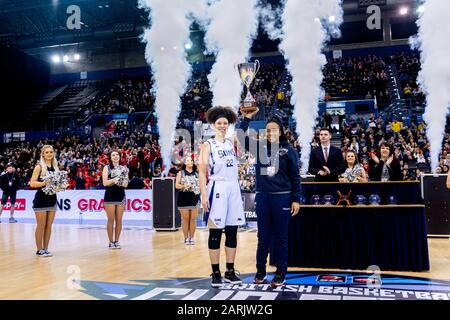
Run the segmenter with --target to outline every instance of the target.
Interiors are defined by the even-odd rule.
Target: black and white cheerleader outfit
[[[57,196],[56,194],[50,195],[45,194],[42,190],[46,186],[38,188],[33,201],[33,209],[35,212],[48,211],[56,211]],[[47,167],[48,172],[53,172],[56,170],[52,167]],[[43,182],[40,175],[39,176],[38,181]]]
[[[177,204],[179,209],[194,209],[199,208],[199,201],[200,199],[199,194],[195,194],[193,191],[188,191],[180,190],[178,195],[178,199]],[[198,175],[196,171],[189,172],[185,170],[181,170],[181,181],[185,184],[192,184],[196,183],[198,186]]]
[[[121,186],[115,184],[111,186],[107,186],[105,189],[104,202],[105,205],[125,205],[126,201],[125,192],[125,188]],[[108,171],[108,180],[113,179],[112,175],[111,177],[111,172],[109,164],[107,167]]]

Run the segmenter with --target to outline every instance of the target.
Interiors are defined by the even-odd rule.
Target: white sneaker
[[[51,257],[54,255],[46,249],[44,251],[44,257]]]
[[[189,245],[189,240],[187,237],[185,240],[184,238],[184,243],[185,245]]]
[[[194,245],[195,243],[194,239],[192,238],[190,238],[189,241],[189,245]]]
[[[121,249],[121,246],[119,242],[114,242],[115,249]]]
[[[116,249],[115,244],[112,242],[110,242],[109,245],[109,249]]]

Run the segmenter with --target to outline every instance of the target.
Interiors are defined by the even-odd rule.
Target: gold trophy
[[[245,98],[241,103],[241,108],[240,108],[243,113],[248,113],[258,110],[256,101],[253,97],[250,92],[250,86],[259,70],[260,64],[258,60],[255,60],[255,62],[243,63],[237,64],[236,67],[242,81],[247,88],[247,94]]]

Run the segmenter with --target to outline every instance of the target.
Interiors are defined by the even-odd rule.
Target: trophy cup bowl
[[[398,204],[398,201],[396,196],[394,195],[389,195],[388,198],[388,204],[391,205]]]
[[[361,206],[361,205],[365,205],[366,203],[366,198],[362,195],[357,195],[355,198],[356,205]]]
[[[319,195],[313,195],[311,198],[311,204],[314,205],[320,205],[321,199]]]
[[[380,205],[381,200],[379,195],[375,194],[371,194],[373,195],[370,195],[369,199],[370,205]]]
[[[240,109],[242,113],[250,113],[258,110],[256,101],[253,97],[250,92],[250,86],[259,70],[260,64],[258,60],[255,60],[255,62],[241,63],[236,65],[236,68],[239,74],[240,78],[243,83],[247,88],[247,93],[245,99],[241,103]]]
[[[324,203],[324,205],[333,205],[335,201],[334,197],[331,195],[324,195],[323,199]]]

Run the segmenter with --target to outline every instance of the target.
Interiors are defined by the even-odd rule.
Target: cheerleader
[[[347,151],[345,158],[346,168],[344,173],[340,175],[339,180],[341,182],[367,182],[367,176],[366,172],[362,166],[358,161],[358,157],[356,152],[352,150]]]
[[[235,274],[234,263],[236,254],[238,226],[245,224],[245,218],[238,176],[237,161],[235,147],[235,142],[225,138],[229,125],[237,122],[237,114],[229,107],[218,107],[209,108],[206,115],[208,122],[214,127],[215,133],[214,139],[209,139],[201,146],[199,166],[199,179],[202,205],[205,211],[209,229],[209,235],[208,246],[212,271],[211,287],[222,287],[222,278],[219,266],[221,238],[224,229],[225,235],[226,271],[224,275],[224,281],[233,284],[242,284],[241,279]],[[208,168],[209,181],[206,185],[206,172]]]
[[[43,181],[48,172],[58,172],[59,170],[53,147],[49,145],[44,145],[41,150],[40,160],[34,169],[30,182],[30,187],[37,189],[33,202],[33,209],[35,212],[36,220],[37,224],[35,232],[35,238],[37,250],[36,255],[40,257],[53,257],[52,253],[48,251],[49,243],[52,230],[52,225],[54,221],[56,209],[57,198],[56,194],[47,195],[43,190],[49,183],[49,181]]]
[[[125,196],[125,189],[128,185],[128,179],[124,179],[122,185],[119,185],[121,178],[112,174],[114,170],[122,170],[126,171],[126,166],[120,166],[120,154],[116,151],[111,151],[109,158],[109,164],[104,167],[102,175],[103,180],[103,184],[106,188],[104,198],[104,205],[108,220],[107,225],[107,230],[109,241],[109,249],[122,249],[119,240],[122,229],[122,221],[125,208],[126,199]]]
[[[199,209],[199,195],[198,176],[198,172],[191,156],[187,156],[181,171],[178,172],[176,178],[176,189],[180,190],[177,203],[182,219],[182,229],[184,236],[184,243],[187,245],[194,245],[194,236],[196,229],[196,222]]]

